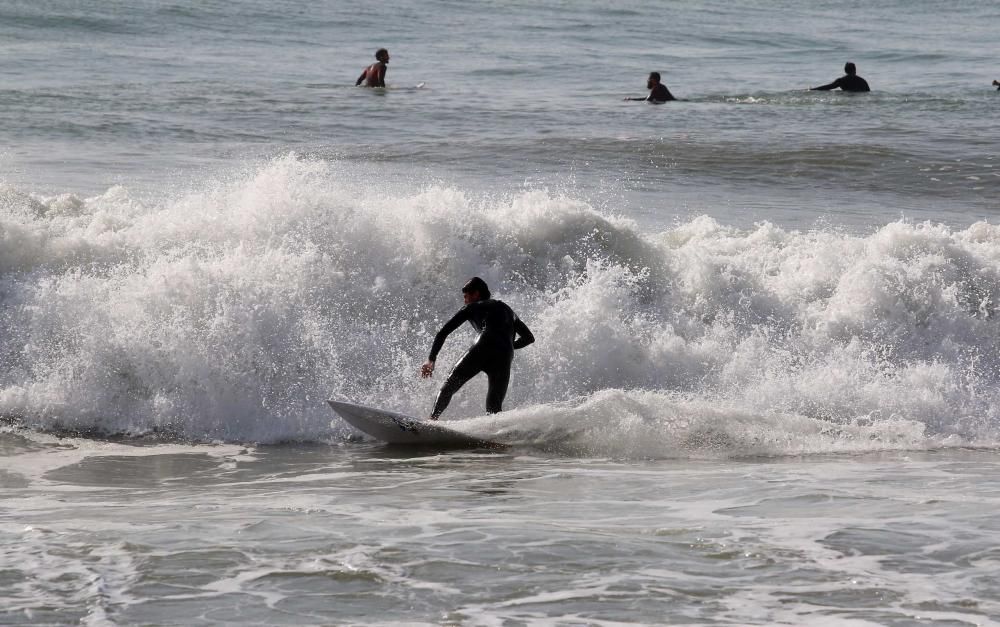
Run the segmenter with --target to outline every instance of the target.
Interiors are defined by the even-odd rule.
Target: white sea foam
[[[349,433],[322,402],[334,394],[423,415],[439,383],[414,376],[439,325],[459,306],[457,286],[478,273],[528,322],[539,342],[518,354],[508,406],[522,409],[477,425],[568,442],[574,451],[650,455],[791,453],[849,449],[997,444],[1000,421],[1000,342],[996,310],[1000,295],[1000,226],[980,222],[964,230],[895,221],[865,236],[830,230],[786,231],[766,223],[741,231],[703,216],[661,233],[643,232],[634,222],[602,214],[582,201],[533,189],[502,199],[439,185],[389,192],[368,187],[352,168],[290,155],[182,195],[141,202],[119,186],[93,198],[39,196],[8,188],[0,191],[0,412],[33,427],[102,433],[166,431],[183,438],[239,441],[324,440]],[[475,380],[456,398],[449,417],[479,415],[485,383]],[[451,337],[440,362],[451,364],[472,337],[464,329]]]

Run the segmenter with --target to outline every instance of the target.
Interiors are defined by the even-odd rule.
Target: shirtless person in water
[[[377,62],[365,68],[356,82],[356,86],[360,86],[364,81],[367,87],[385,87],[385,75],[390,57],[387,49],[381,48],[375,54]]]
[[[661,77],[659,72],[651,72],[647,80],[647,88],[651,90],[649,96],[640,98],[625,98],[626,101],[643,101],[660,104],[669,101],[676,100],[667,87],[661,81]]]

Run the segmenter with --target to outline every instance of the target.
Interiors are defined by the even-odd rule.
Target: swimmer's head
[[[655,86],[661,82],[661,77],[659,72],[650,72],[647,82],[647,88],[651,89]]]
[[[380,49],[376,51],[375,56],[376,59],[385,63],[389,62],[389,54],[388,50],[384,48],[380,48]]]
[[[849,75],[855,75],[857,70],[855,64],[852,62],[847,62],[844,67],[845,73]]]

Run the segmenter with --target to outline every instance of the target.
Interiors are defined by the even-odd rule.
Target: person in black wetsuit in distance
[[[995,79],[992,83],[992,85],[997,87],[999,92],[1000,90],[1000,81],[996,80]]]
[[[437,356],[448,336],[464,322],[468,322],[480,333],[475,343],[457,363],[440,389],[430,419],[437,420],[447,407],[453,395],[473,377],[481,372],[485,372],[488,378],[488,389],[486,401],[487,414],[500,412],[507,391],[514,350],[534,343],[534,336],[508,305],[492,298],[487,284],[480,277],[473,277],[462,289],[465,305],[437,333],[427,362],[422,365],[421,374],[425,379],[432,376]]]
[[[669,101],[676,100],[667,87],[661,82],[661,78],[659,72],[651,72],[647,80],[647,88],[651,90],[649,96],[641,98],[625,98],[626,101],[645,101],[655,103],[661,103]]]
[[[387,67],[390,57],[387,49],[381,48],[375,52],[376,62],[366,67],[362,72],[356,82],[356,86],[360,86],[364,82],[367,87],[385,87],[385,76],[387,71]]]
[[[811,90],[830,90],[838,88],[846,92],[869,92],[870,88],[866,80],[856,74],[856,65],[852,62],[847,62],[844,67],[845,75],[826,85],[811,88]]]

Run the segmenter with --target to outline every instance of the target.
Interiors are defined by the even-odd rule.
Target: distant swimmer
[[[625,98],[626,101],[646,101],[656,103],[661,103],[669,101],[676,100],[667,87],[661,82],[661,78],[659,72],[651,72],[647,80],[647,88],[651,90],[649,96],[642,98]]]
[[[832,90],[838,88],[846,92],[869,92],[870,88],[866,80],[856,74],[856,68],[855,64],[851,62],[847,62],[844,67],[845,75],[826,85],[811,88],[811,90]]]
[[[999,92],[1000,90],[1000,81],[996,80],[995,79],[992,83],[992,85],[997,87]]]
[[[385,87],[385,75],[387,71],[387,65],[390,59],[388,50],[384,48],[380,48],[375,54],[377,61],[364,69],[356,82],[356,86],[360,86],[364,81],[367,87]]]
[[[421,374],[425,379],[432,376],[438,354],[448,336],[464,322],[468,322],[480,333],[475,342],[456,364],[441,388],[430,416],[430,420],[437,420],[447,407],[452,397],[463,385],[480,372],[484,372],[488,379],[488,390],[486,400],[487,413],[500,413],[507,390],[514,351],[534,343],[534,336],[508,305],[498,300],[494,300],[485,281],[475,276],[462,289],[465,306],[448,321],[436,335],[428,360],[421,366]]]

